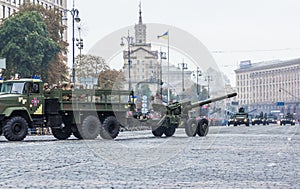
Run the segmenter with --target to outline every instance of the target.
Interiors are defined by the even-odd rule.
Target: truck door
[[[28,109],[31,115],[43,115],[44,108],[43,103],[44,105],[44,98],[42,88],[42,83],[38,82],[30,82],[32,83],[27,83],[28,91]]]

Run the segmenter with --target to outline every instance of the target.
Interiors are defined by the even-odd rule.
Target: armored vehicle
[[[249,121],[248,112],[247,114],[242,106],[240,109],[239,107],[239,112],[235,114],[234,115],[234,121],[233,125],[235,126],[239,125],[244,124],[247,126],[249,126]]]
[[[292,114],[288,113],[287,114],[287,115],[280,119],[280,125],[287,125],[285,124],[295,125],[295,121],[296,122]]]

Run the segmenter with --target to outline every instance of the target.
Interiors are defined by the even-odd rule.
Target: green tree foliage
[[[47,28],[40,13],[35,11],[29,12],[19,12],[10,18],[5,20],[4,21],[0,28],[0,56],[6,58],[7,65],[7,69],[5,72],[5,76],[9,78],[12,73],[18,73],[22,76],[42,75],[42,73],[46,72],[49,63],[52,59],[54,55],[58,53],[60,50],[59,46],[50,38]]]
[[[109,69],[108,69],[101,71],[99,74],[98,81],[98,85],[100,89],[112,89],[116,90],[121,89],[124,87],[124,83],[125,79],[124,75],[122,71],[118,71],[114,69],[113,70]]]
[[[37,12],[41,13],[48,30],[50,38],[59,45],[60,51],[57,53],[55,55],[48,65],[47,71],[43,73],[44,80],[50,83],[59,83],[60,81],[64,81],[68,80],[68,68],[66,63],[67,61],[67,48],[69,44],[64,40],[63,36],[66,29],[66,26],[62,24],[62,13],[60,9],[55,8],[49,9],[45,9],[43,6],[29,3],[26,3],[20,7],[19,12],[37,11]]]
[[[106,63],[104,59],[98,56],[88,55],[78,55],[75,59],[76,76],[77,80],[83,82],[88,80],[89,81],[92,79],[97,79],[100,72],[109,69],[109,67]]]

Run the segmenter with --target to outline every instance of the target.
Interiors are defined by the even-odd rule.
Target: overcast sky
[[[299,22],[300,18],[300,0],[142,0],[142,14],[144,23],[156,23],[172,25],[188,32],[196,37],[206,46],[213,56],[222,71],[223,69],[230,79],[232,84],[235,85],[233,69],[237,69],[238,62],[242,60],[252,60],[253,62],[276,59],[290,59],[300,57],[300,26]],[[82,37],[84,41],[84,46],[83,53],[88,52],[97,41],[117,30],[124,27],[136,24],[138,21],[138,16],[139,0],[75,0],[75,6],[80,12],[82,32]],[[72,8],[73,0],[68,0],[69,8]]]

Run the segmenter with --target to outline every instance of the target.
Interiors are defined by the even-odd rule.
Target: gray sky
[[[158,23],[171,25],[187,31],[199,39],[211,52],[220,68],[230,79],[232,84],[235,85],[233,70],[237,68],[237,62],[243,60],[262,61],[276,59],[290,59],[300,57],[300,26],[299,22],[300,14],[299,8],[300,6],[300,0],[183,0],[142,0],[142,14],[144,23]],[[99,40],[112,32],[124,27],[136,24],[138,21],[138,10],[139,0],[79,0],[75,0],[75,6],[80,12],[82,32],[82,37],[84,40],[84,46],[83,53],[85,53]],[[72,6],[72,0],[68,0],[70,9]]]

